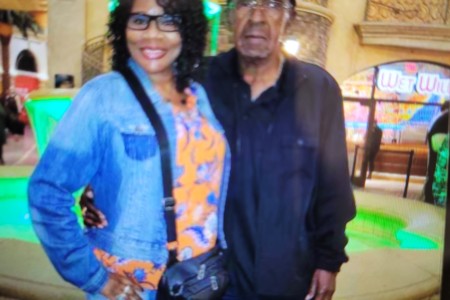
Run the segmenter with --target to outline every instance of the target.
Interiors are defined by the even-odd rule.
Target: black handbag
[[[224,256],[220,248],[216,246],[215,248],[199,256],[184,261],[172,263],[164,273],[158,287],[158,293],[157,298],[161,300],[172,299],[189,299],[198,300],[221,299],[227,288],[229,281],[229,275],[225,268],[225,261]]]
[[[213,249],[199,256],[183,261],[177,261],[177,249],[170,249],[167,268],[158,284],[157,299],[162,300],[181,299],[204,300],[209,300],[220,299],[225,292],[229,282],[229,275],[225,268],[225,259],[223,251],[217,244]],[[175,213],[175,200],[172,194],[172,173],[170,157],[170,150],[166,132],[160,118],[135,74],[128,67],[120,72],[128,83],[155,130],[160,149],[163,183],[164,199],[164,215],[166,223],[168,244],[176,242],[177,238],[176,232]]]

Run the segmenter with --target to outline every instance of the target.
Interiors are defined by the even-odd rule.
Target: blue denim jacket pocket
[[[156,154],[158,144],[155,133],[149,130],[147,126],[136,125],[134,129],[128,130],[122,130],[121,133],[124,145],[125,151],[128,157],[135,160],[142,161],[148,159],[152,157]]]

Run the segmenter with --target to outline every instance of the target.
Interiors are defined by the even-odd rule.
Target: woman
[[[444,207],[446,206],[447,198],[447,190],[448,172],[449,150],[449,134],[435,134],[432,138],[433,144],[436,148],[437,156],[433,182],[432,185],[433,196],[434,200],[434,204]]]
[[[61,121],[30,181],[29,191],[30,211],[35,230],[52,262],[62,277],[88,293],[88,299],[154,299],[158,282],[164,270],[168,256],[165,224],[162,201],[163,196],[159,149],[154,130],[123,77],[117,71],[128,66],[139,78],[164,124],[169,140],[174,178],[173,193],[176,199],[178,246],[178,259],[182,260],[199,255],[213,248],[218,239],[222,247],[226,247],[222,228],[225,193],[229,170],[229,154],[221,127],[214,116],[202,87],[190,81],[204,50],[207,21],[203,16],[202,0],[121,0],[111,16],[109,32],[113,48],[113,72],[98,77],[84,86]],[[83,233],[71,209],[75,201],[71,194],[89,183],[95,191],[97,206],[107,218],[109,226],[99,229],[90,229]]]
[[[2,99],[0,99],[0,165],[4,165],[3,152],[3,147],[6,142],[6,124],[7,118],[6,109],[4,108]]]

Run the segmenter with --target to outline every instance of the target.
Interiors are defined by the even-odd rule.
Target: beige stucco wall
[[[328,0],[328,7],[333,13],[335,17],[330,30],[325,68],[341,83],[353,74],[372,66],[392,61],[408,59],[432,61],[450,65],[450,53],[439,51],[415,50],[397,47],[375,46],[365,46],[360,44],[354,25],[364,21],[366,0]],[[75,75],[76,85],[80,86],[82,48],[85,42],[106,32],[106,25],[108,18],[108,0],[75,0],[67,1],[49,0],[49,27],[49,79],[48,86],[53,86],[54,73],[67,73]]]
[[[108,14],[109,16],[108,6],[109,0],[86,0],[86,39],[87,41],[91,39],[105,34],[107,30]]]
[[[73,74],[75,77],[75,85],[79,86],[81,82],[81,55],[83,46],[85,42],[85,0],[72,0],[70,1],[48,0],[48,39],[49,71],[49,81],[46,83],[47,87],[54,87],[54,74]]]
[[[328,7],[334,12],[335,20],[331,28],[327,56],[326,69],[341,83],[347,78],[352,75],[371,66],[393,61],[409,59],[414,60],[424,60],[446,64],[450,66],[450,53],[441,51],[414,50],[406,48],[379,46],[366,46],[360,45],[359,39],[353,25],[364,21],[366,0],[330,0]]]

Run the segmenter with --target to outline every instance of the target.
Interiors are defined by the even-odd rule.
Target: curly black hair
[[[182,42],[182,50],[174,65],[174,72],[177,90],[181,92],[190,84],[193,79],[195,70],[201,62],[206,45],[206,36],[208,28],[208,22],[204,13],[203,4],[201,0],[155,0],[164,10],[165,14],[177,15],[181,17],[181,25],[179,30]],[[126,34],[127,23],[134,1],[135,0],[119,0],[118,5],[110,14],[108,37],[113,48],[112,63],[112,69],[119,71],[127,66],[127,62],[130,55],[127,47]]]

